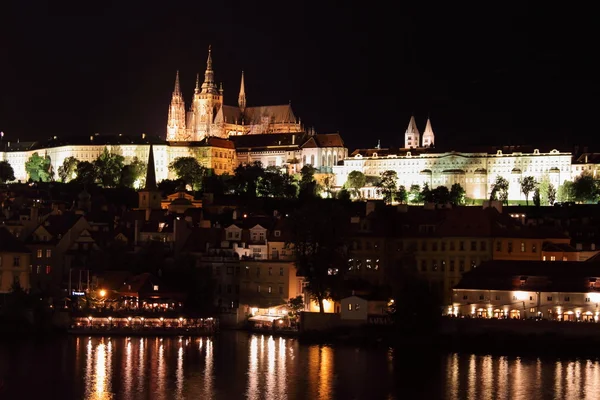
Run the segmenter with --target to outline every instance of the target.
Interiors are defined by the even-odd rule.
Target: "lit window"
[[[154,285],[153,288],[154,291],[158,291],[159,290],[159,286],[158,285]]]
[[[51,249],[47,249],[46,252],[46,258],[50,258],[52,254],[52,250]]]
[[[525,252],[526,250],[525,243],[523,242],[521,242],[520,246],[521,252]]]
[[[272,293],[272,287],[270,286],[268,286],[268,292],[269,294]]]
[[[42,249],[38,249],[37,252],[37,258],[42,258]]]
[[[556,261],[556,257],[554,256],[550,256],[550,261]]]
[[[46,265],[46,273],[47,275],[51,273],[51,269],[52,269],[50,265]]]
[[[350,302],[348,305],[348,311],[352,311],[352,305]]]
[[[259,294],[261,290],[260,285],[257,285],[257,291]]]
[[[359,311],[360,310],[360,306],[357,302],[357,304],[355,304],[355,311]]]
[[[36,274],[40,274],[41,272],[41,265],[37,265],[36,270]]]

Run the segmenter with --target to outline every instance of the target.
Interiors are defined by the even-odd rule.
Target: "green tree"
[[[144,180],[147,168],[147,164],[143,162],[136,157],[134,157],[131,163],[123,167],[121,174],[120,181],[120,185],[131,188],[135,186],[135,182],[138,181],[138,187],[144,187]]]
[[[76,176],[75,181],[80,184],[91,185],[95,183],[97,178],[96,169],[92,163],[85,161],[81,161],[77,164],[76,171]]]
[[[532,176],[526,176],[520,180],[521,190],[521,192],[525,195],[526,199],[526,204],[528,207],[528,202],[529,194],[536,188],[537,184],[536,179]]]
[[[591,175],[587,174],[582,174],[575,178],[573,183],[574,197],[576,201],[584,203],[589,202],[596,202],[598,195],[598,185],[595,179]]]
[[[574,183],[571,181],[564,181],[562,185],[560,185],[558,189],[557,198],[559,202],[567,202],[574,201],[575,197],[575,192]]]
[[[58,169],[58,176],[61,182],[68,182],[75,178],[77,166],[80,161],[74,157],[70,156],[70,157],[65,158],[62,164]]]
[[[536,187],[534,190],[533,198],[532,199],[535,206],[538,207],[541,205],[541,200],[539,187]]]
[[[434,202],[434,199],[432,191],[429,187],[429,183],[424,183],[421,191],[420,196],[421,202],[425,203],[429,203]]]
[[[301,176],[299,184],[299,197],[304,200],[313,198],[317,196],[320,191],[320,187],[316,181],[314,177],[316,170],[312,165],[307,164],[302,167],[301,172]]]
[[[540,177],[537,187],[539,188],[540,194],[540,204],[545,205],[551,204],[548,198],[548,194],[549,186],[551,185],[549,177],[550,176],[546,173]],[[556,194],[555,197],[556,199]]]
[[[362,172],[354,170],[354,171],[349,172],[345,187],[346,186],[356,198],[360,198],[361,194],[360,189],[364,187],[366,183],[366,177]]]
[[[350,218],[344,207],[340,207],[339,203],[334,200],[313,198],[305,202],[302,207],[292,214],[290,221],[290,230],[292,237],[290,244],[295,254],[295,261],[299,276],[303,276],[307,282],[306,288],[312,299],[318,303],[321,313],[324,313],[324,300],[339,298],[340,285],[342,284],[344,274],[347,269],[348,251],[346,244]]]
[[[403,204],[407,203],[408,201],[408,191],[407,191],[405,186],[404,185],[400,185],[397,192],[395,194],[395,199],[398,203]]]
[[[112,153],[105,147],[103,151],[93,163],[96,173],[97,180],[106,188],[113,188],[117,186],[120,180],[124,164],[124,157],[118,154]]]
[[[250,164],[239,165],[234,171],[234,176],[232,180],[232,186],[235,193],[239,195],[243,195],[252,198],[257,196],[257,189],[258,183],[264,174],[265,171],[260,160]]]
[[[552,183],[549,183],[547,189],[546,193],[547,199],[547,203],[545,204],[553,205],[555,201],[557,196],[557,192],[556,189]]]
[[[431,192],[432,199],[435,204],[441,205],[446,204],[450,202],[450,193],[447,187],[445,186],[439,186],[434,189]]]
[[[337,198],[338,200],[347,202],[351,200],[351,196],[350,192],[346,189],[342,188],[343,189],[339,190],[337,194]]]
[[[285,179],[284,174],[281,169],[275,166],[268,166],[264,171],[258,182],[257,189],[258,195],[261,197],[271,197],[280,198],[284,197],[285,186],[286,182]]]
[[[450,192],[450,202],[454,205],[458,206],[459,205],[463,205],[465,204],[466,196],[466,192],[464,188],[458,183],[454,183],[451,187]]]
[[[384,202],[388,204],[392,202],[393,198],[396,193],[398,188],[397,183],[398,177],[396,171],[390,170],[386,170],[381,175],[381,180],[378,185],[378,187],[382,194]]]
[[[11,181],[15,180],[14,170],[8,161],[0,161],[0,183],[10,182]]]
[[[417,204],[422,203],[421,193],[421,189],[419,185],[418,184],[414,184],[410,186],[409,193],[409,202],[412,204]]]
[[[192,190],[199,190],[203,179],[206,174],[206,168],[201,165],[195,157],[179,157],[169,164],[169,169],[175,172],[176,176],[187,184],[191,185]]]
[[[25,169],[28,174],[30,179],[35,182],[49,182],[52,178],[53,174],[51,164],[51,160],[49,156],[42,157],[35,151],[25,164]]]
[[[287,306],[290,310],[290,314],[294,317],[298,315],[300,311],[302,311],[305,307],[304,300],[303,298],[300,294],[299,296],[292,298],[291,297],[288,301]]]
[[[490,200],[500,200],[504,204],[508,204],[508,198],[509,182],[502,176],[498,175],[495,182],[492,186],[492,188],[490,196]]]
[[[334,180],[333,175],[327,175],[323,180],[323,192],[327,195],[324,197],[328,198],[332,198],[333,196],[333,182]]]

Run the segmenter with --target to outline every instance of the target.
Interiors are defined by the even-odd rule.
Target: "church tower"
[[[223,92],[218,90],[214,77],[214,72],[212,68],[212,53],[210,45],[209,48],[207,62],[204,78],[201,88],[196,87],[193,108],[194,132],[192,140],[199,141],[203,139],[207,136],[216,135],[222,134],[216,128],[214,133],[212,132],[214,120],[216,115],[223,103]]]
[[[411,116],[407,129],[405,133],[405,148],[416,148],[420,147],[420,134],[417,127],[414,116]]]
[[[428,117],[425,130],[423,134],[423,147],[433,147],[435,142],[434,135],[430,119]]]
[[[166,141],[178,141],[185,140],[186,133],[185,114],[185,106],[182,94],[180,89],[179,76],[179,71],[177,71],[174,90],[173,92],[168,114],[167,133]]]
[[[138,208],[146,211],[146,220],[149,220],[150,214],[152,210],[161,210],[161,194],[157,187],[155,165],[152,145],[150,145],[147,168],[145,185],[144,189],[140,190],[138,194],[139,196],[139,206]]]
[[[246,107],[245,82],[244,84],[244,73],[242,70],[241,79],[240,90],[238,98],[238,105],[243,115]]]

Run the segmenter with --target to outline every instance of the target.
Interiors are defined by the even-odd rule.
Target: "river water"
[[[129,338],[71,337],[46,341],[0,341],[0,399],[236,399],[550,399],[600,399],[600,361],[595,359],[523,358],[517,357],[446,353],[428,353],[407,345],[405,350],[367,349],[345,346],[304,345],[293,339],[249,334],[242,332],[223,332],[212,338]]]

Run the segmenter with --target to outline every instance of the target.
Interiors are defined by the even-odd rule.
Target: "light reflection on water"
[[[223,332],[214,338],[130,338],[71,338],[67,340],[40,344],[24,342],[20,345],[0,342],[0,378],[4,383],[0,398],[47,398],[50,392],[54,398],[99,400],[118,399],[224,399],[237,398],[260,399],[455,399],[597,399],[600,392],[600,362],[596,359],[525,358],[521,357],[462,354],[421,354],[417,357],[409,346],[395,350],[379,349],[361,349],[349,346],[335,346],[301,345],[294,339]]]

